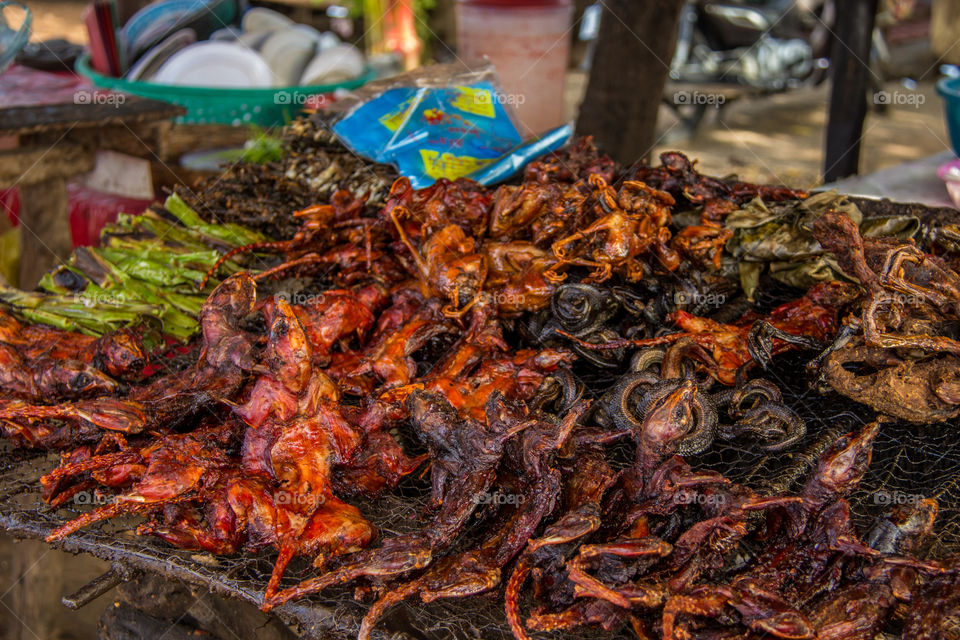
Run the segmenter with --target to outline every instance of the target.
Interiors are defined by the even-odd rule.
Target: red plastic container
[[[105,225],[115,222],[119,213],[136,214],[142,213],[153,200],[142,200],[96,191],[78,183],[70,183],[68,189],[70,222],[74,246],[93,246],[99,243],[100,233]]]
[[[568,5],[571,3],[554,0],[459,0],[462,4],[479,6],[509,8],[551,7]]]
[[[97,191],[78,183],[69,183],[67,187],[69,205],[69,216],[73,246],[93,246],[97,244],[103,227],[115,221],[119,213],[139,214],[143,212],[152,201],[135,199]],[[13,225],[17,226],[19,222],[20,203],[18,190],[14,188],[0,191],[0,208],[8,217]]]
[[[16,187],[8,189],[0,190],[0,212],[6,215],[12,225],[16,227],[19,223],[19,212],[20,208],[19,191]]]
[[[524,135],[538,134],[564,123],[564,92],[572,25],[573,8],[571,0],[459,0],[457,7],[457,41],[459,57],[469,64],[477,64],[488,58],[496,67],[504,92],[502,99],[515,108]]]

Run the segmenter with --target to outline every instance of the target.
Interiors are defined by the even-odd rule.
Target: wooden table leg
[[[44,542],[37,540],[26,540],[15,544],[7,535],[0,534],[0,604],[0,636],[8,640],[54,640],[95,638],[98,620],[103,608],[116,594],[115,589],[79,611],[68,610],[61,602],[61,597],[74,592],[110,568],[109,564],[85,554],[73,555],[53,550]]]
[[[20,225],[21,253],[19,275],[19,287],[28,290],[34,288],[42,276],[58,262],[67,258],[70,254],[72,247],[72,237],[69,220],[67,191],[65,178],[57,176],[31,184],[20,184]]]
[[[24,289],[32,289],[46,271],[60,260],[66,259],[70,254],[72,242],[69,220],[66,182],[70,177],[93,170],[94,164],[94,153],[81,145],[55,140],[41,141],[35,146],[26,146],[0,152],[0,188],[18,187],[20,191],[21,263],[18,286]]]

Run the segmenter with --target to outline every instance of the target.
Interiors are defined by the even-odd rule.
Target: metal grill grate
[[[856,524],[863,534],[892,502],[933,496],[940,503],[936,541],[929,555],[938,558],[960,551],[960,438],[956,438],[956,422],[921,427],[904,423],[885,423],[876,441],[871,469],[851,499]],[[819,453],[836,436],[864,425],[873,415],[867,409],[845,399],[808,392],[802,384],[783,384],[803,380],[807,355],[796,353],[781,357],[767,375],[783,389],[785,402],[806,419],[809,433],[799,448],[774,455],[719,442],[705,454],[689,461],[696,467],[713,469],[759,490],[786,487],[796,489]],[[258,604],[272,567],[272,554],[243,554],[227,557],[175,549],[155,538],[134,536],[135,521],[130,518],[93,526],[68,537],[61,547],[68,552],[87,552],[105,560],[204,587],[217,594]],[[496,592],[464,601],[450,600],[423,605],[414,599],[398,607],[382,621],[374,635],[381,637],[506,639],[511,638],[502,610],[502,593]],[[18,538],[40,538],[84,508],[72,506],[52,512],[42,503],[37,490],[40,476],[56,464],[56,455],[6,450],[0,460],[0,526]],[[341,588],[275,609],[285,622],[298,624],[306,636],[354,638],[367,605],[353,601],[351,588]],[[425,481],[408,476],[394,492],[374,502],[357,504],[378,527],[384,537],[416,529],[428,490]],[[292,565],[283,582],[290,585],[315,572],[304,559]],[[581,630],[567,634],[539,634],[539,637],[611,637],[599,631]]]

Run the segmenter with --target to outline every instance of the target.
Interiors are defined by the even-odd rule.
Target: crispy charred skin
[[[858,569],[839,590],[830,593],[810,607],[810,620],[817,628],[817,637],[835,640],[850,640],[873,638],[882,628],[887,617],[899,601],[909,602],[913,599],[921,574],[916,567],[865,559]],[[930,540],[938,509],[935,501],[928,499],[909,505],[899,505],[877,523],[865,540],[872,549],[893,555],[914,554]]]
[[[666,152],[660,155],[661,167],[651,167],[641,164],[631,167],[626,174],[628,178],[645,182],[658,189],[666,191],[678,200],[683,199],[692,204],[704,204],[703,220],[706,224],[719,222],[715,216],[722,210],[723,204],[739,205],[758,197],[768,201],[776,201],[806,198],[808,194],[804,191],[775,186],[767,186],[738,182],[727,182],[698,173],[695,168],[695,162],[690,161],[684,154],[677,152]]]
[[[489,266],[486,292],[496,303],[500,314],[505,317],[517,315],[525,311],[538,311],[548,306],[556,288],[544,275],[553,262],[548,254],[531,243],[525,242],[506,242],[502,243],[486,242],[482,248]]]
[[[754,363],[754,354],[764,353],[764,360],[796,347],[815,348],[832,339],[837,330],[838,305],[845,299],[828,294],[838,287],[832,282],[813,287],[804,297],[776,308],[769,315],[759,318],[750,312],[734,324],[724,324],[680,310],[670,313],[667,320],[679,329],[677,333],[642,340],[615,340],[596,344],[585,341],[565,331],[556,331],[587,349],[619,349],[633,347],[646,348],[672,344],[678,341],[690,339],[708,351],[713,361],[707,372],[726,385],[734,385],[740,368]],[[759,350],[754,344],[763,337],[755,335],[755,327],[764,322],[773,332]]]
[[[743,624],[754,630],[785,638],[810,638],[821,629],[823,637],[862,637],[852,634],[859,625],[868,630],[877,624],[877,618],[892,605],[890,583],[881,580],[868,598],[858,589],[845,589],[829,596],[831,591],[840,587],[843,576],[842,567],[853,558],[881,561],[882,571],[906,569],[940,574],[943,570],[937,565],[898,555],[885,555],[861,542],[850,521],[849,506],[844,497],[856,487],[870,463],[872,446],[880,426],[876,421],[857,433],[845,435],[821,457],[817,467],[800,493],[801,501],[785,504],[786,521],[774,540],[766,544],[748,569],[722,587],[699,587],[694,593],[672,598],[664,608],[663,638],[674,637],[676,620],[681,615],[718,616],[725,606],[733,606],[741,615]],[[824,608],[813,621],[789,603],[810,601],[824,595]],[[835,625],[834,608],[845,611],[844,624]],[[929,518],[919,517],[920,522],[930,522]]]
[[[243,254],[254,252],[276,252],[284,254],[285,262],[272,273],[288,272],[288,265],[306,264],[323,266],[337,260],[337,253],[332,249],[352,230],[359,228],[368,236],[359,258],[369,269],[374,252],[370,235],[370,227],[376,220],[362,217],[365,206],[366,196],[358,198],[346,190],[338,190],[331,198],[329,204],[320,204],[307,207],[293,214],[302,220],[301,226],[291,239],[284,241],[254,243],[228,251],[210,268],[200,286],[201,290],[225,262]],[[350,256],[351,263],[358,256]]]
[[[42,325],[23,325],[12,315],[0,309],[0,343],[16,352],[27,361],[46,360],[53,362],[66,360],[89,366],[104,375],[116,379],[133,381],[139,378],[146,359],[146,354],[139,334],[132,329],[122,329],[106,334],[99,338]]]
[[[584,475],[586,494],[573,493],[576,507],[547,530],[543,538],[531,542],[507,585],[507,615],[513,631],[518,638],[527,637],[519,621],[517,602],[520,588],[533,568],[541,575],[553,575],[555,582],[573,584],[569,597],[593,598],[624,611],[634,606],[643,607],[657,606],[665,598],[660,589],[626,585],[609,586],[592,572],[596,563],[613,558],[635,561],[668,556],[672,550],[672,545],[649,534],[641,523],[647,513],[667,514],[681,503],[675,493],[724,481],[716,474],[694,474],[678,459],[670,456],[686,435],[692,418],[691,398],[695,389],[692,383],[685,383],[654,404],[641,424],[635,427],[633,434],[637,442],[637,461],[634,467],[621,475],[605,510],[622,512],[629,509],[628,523],[624,523],[625,534],[606,543],[583,545],[574,557],[565,562],[562,554],[565,546],[597,530],[600,524],[598,502],[608,482],[597,484],[598,478],[589,473]],[[583,608],[566,600],[566,608],[554,615],[538,610],[526,625],[538,630],[546,619],[558,629],[590,623],[592,618],[583,616]],[[631,510],[627,505],[632,502],[638,505]]]
[[[615,165],[612,159],[598,151],[591,136],[583,136],[576,141],[569,148],[556,151],[546,155],[528,164],[524,170],[524,180],[528,182],[537,182],[546,184],[555,182],[570,183],[585,179],[591,175],[598,175],[608,182],[613,180]]]
[[[646,372],[623,377],[613,390],[608,410],[618,428],[629,431],[641,428],[646,415],[664,401],[669,402],[676,413],[672,419],[672,423],[686,429],[686,435],[676,441],[676,453],[686,455],[699,453],[707,449],[713,441],[717,420],[716,410],[710,397],[699,389],[693,382],[677,380],[655,381]],[[640,397],[634,405],[633,396],[640,389]]]
[[[531,418],[523,407],[501,404],[494,419],[503,423],[508,431],[523,426],[525,430],[507,444],[506,457],[509,467],[515,472],[513,509],[504,515],[505,523],[476,548],[444,558],[416,580],[394,587],[373,605],[363,621],[359,638],[365,640],[376,621],[388,607],[417,592],[425,603],[442,598],[471,596],[493,589],[501,581],[501,569],[523,549],[543,518],[553,510],[561,490],[561,473],[552,466],[557,452],[567,442],[576,424],[589,408],[589,403],[582,403],[566,415],[560,424]]]
[[[119,389],[118,383],[104,373],[92,366],[76,360],[56,360],[44,358],[28,361],[12,346],[0,343],[0,388],[21,398],[34,401],[43,401],[50,398],[72,399],[96,395],[112,394]]]
[[[254,367],[252,338],[239,330],[239,323],[254,310],[256,286],[249,274],[242,272],[224,280],[214,291],[201,309],[200,318],[203,346],[197,363],[185,371],[156,378],[149,385],[132,388],[127,398],[145,408],[150,425],[163,425],[170,428],[183,423],[223,401],[233,398],[242,387],[246,374]]]
[[[397,207],[390,214],[400,241],[409,252],[424,291],[449,302],[443,309],[444,316],[459,318],[476,303],[485,284],[488,269],[486,256],[475,251],[477,243],[472,236],[468,236],[461,227],[455,224],[445,225],[423,237],[419,248],[415,246],[400,220],[411,215],[404,207]]]
[[[875,422],[859,434],[847,436],[821,459],[817,469],[801,493],[802,505],[788,505],[787,510],[791,515],[784,538],[764,548],[751,569],[739,575],[727,585],[695,587],[684,594],[671,597],[664,606],[662,632],[665,639],[678,638],[677,621],[681,616],[718,617],[728,605],[737,610],[745,626],[757,632],[765,632],[779,638],[813,638],[815,630],[813,624],[800,612],[787,603],[797,600],[811,582],[825,589],[835,577],[831,575],[831,562],[840,550],[840,533],[854,545],[853,539],[849,537],[849,524],[846,504],[842,497],[856,485],[869,465],[872,443],[880,426]],[[814,540],[827,549],[815,552],[804,546],[805,538]]]
[[[393,184],[386,204],[380,213],[382,219],[391,216],[397,207],[403,207],[411,214],[405,226],[405,232],[415,241],[445,226],[452,224],[460,225],[473,237],[482,237],[486,229],[490,206],[490,197],[480,184],[463,178],[452,181],[442,178],[426,189],[414,190],[407,178],[401,177]]]
[[[329,290],[301,305],[293,305],[294,313],[307,335],[311,347],[312,355],[315,360],[323,360],[339,342],[354,336],[358,339],[363,340],[372,328],[376,319],[376,315],[386,304],[386,294],[381,287],[373,285],[356,292],[348,290]]]
[[[338,568],[265,599],[263,608],[267,610],[291,599],[305,596],[333,585],[367,576],[388,579],[431,564],[437,552],[449,546],[479,503],[479,497],[489,491],[506,441],[530,425],[526,422],[516,425],[507,425],[496,419],[503,403],[502,397],[497,393],[489,400],[486,425],[467,419],[461,419],[451,405],[439,394],[416,392],[408,399],[412,421],[432,452],[431,478],[434,503],[440,505],[431,520],[420,532],[385,540],[382,547],[359,552],[345,558]]]
[[[930,423],[948,420],[960,414],[960,395],[954,390],[960,388],[960,359],[951,355],[920,361],[902,359],[889,350],[859,344],[855,342],[828,353],[820,368],[824,379],[834,391],[867,405],[884,414],[917,423]],[[864,367],[863,374],[852,371],[853,367]]]
[[[669,207],[675,203],[669,194],[655,190],[640,182],[625,182],[619,194],[599,176],[591,176],[590,183],[595,190],[596,207],[604,214],[591,224],[554,243],[551,247],[557,262],[543,275],[548,281],[559,282],[565,279],[564,271],[571,266],[587,267],[593,270],[586,282],[602,282],[610,278],[615,270],[627,280],[633,282],[637,281],[644,275],[644,266],[638,259],[648,252],[661,270],[671,271],[679,265],[679,258],[667,244],[671,234],[666,226],[670,221]]]
[[[193,498],[227,468],[229,461],[216,444],[216,437],[209,431],[200,430],[188,434],[168,436],[159,442],[150,445],[139,452],[138,457],[144,466],[142,476],[135,482],[130,490],[114,497],[111,503],[97,508],[76,518],[56,529],[45,538],[49,542],[58,541],[83,527],[98,521],[127,513],[131,514],[147,512],[163,506]]]
[[[721,269],[721,261],[726,243],[734,235],[731,230],[708,225],[686,226],[672,239],[672,246],[676,251],[701,268],[712,268],[717,270]]]
[[[604,494],[614,482],[616,476],[605,461],[601,451],[594,446],[578,448],[580,454],[571,461],[575,466],[568,475],[564,492],[564,503],[565,513],[546,529],[541,537],[530,540],[516,564],[515,568],[506,586],[505,609],[508,622],[515,637],[519,640],[523,640],[528,637],[520,619],[519,605],[520,591],[533,569],[541,575],[557,576],[562,583],[566,555],[573,549],[579,540],[599,529],[601,523],[600,504]],[[573,625],[580,624],[580,619],[572,620]]]
[[[138,335],[129,330],[122,330],[96,338],[77,333],[32,325],[22,326],[13,316],[0,312],[3,316],[4,328],[0,341],[0,391],[23,400],[38,402],[62,401],[117,393],[122,388],[118,380],[132,381],[138,378],[145,362],[145,355]]]
[[[960,637],[957,630],[960,619],[960,576],[954,574],[936,578],[928,582],[914,597],[906,615],[902,637],[906,640],[932,640],[936,639],[953,640]]]
[[[673,546],[648,533],[644,521],[649,514],[667,515],[684,503],[677,497],[678,493],[727,481],[717,474],[692,472],[689,467],[673,454],[687,437],[694,419],[692,402],[697,387],[688,380],[652,404],[642,422],[632,430],[637,446],[637,459],[635,465],[623,474],[608,503],[608,509],[626,514],[620,529],[624,533],[606,544],[582,546],[576,558],[568,563],[569,578],[578,586],[575,592],[601,598],[624,608],[630,608],[632,599],[650,604],[660,599],[656,595],[635,593],[629,597],[609,587],[587,571],[602,557],[614,556],[624,558],[665,557],[671,553]]]
[[[398,421],[407,415],[405,401],[413,391],[424,390],[440,393],[462,414],[478,420],[485,419],[487,401],[493,392],[498,392],[511,402],[529,400],[547,375],[572,362],[572,355],[564,351],[553,349],[534,350],[518,349],[509,354],[503,336],[503,329],[495,314],[496,305],[483,301],[471,309],[469,326],[462,336],[436,364],[431,372],[411,383],[385,389],[363,415],[363,423],[380,425],[386,417]]]
[[[287,565],[295,555],[334,556],[358,550],[373,541],[374,529],[355,508],[339,500],[333,493],[330,472],[331,463],[348,461],[360,447],[362,436],[341,414],[338,406],[339,394],[335,386],[323,372],[312,367],[310,342],[292,307],[285,300],[276,300],[270,307],[270,331],[263,361],[270,371],[256,382],[247,403],[235,410],[250,426],[244,442],[244,457],[251,471],[264,475],[277,482],[275,530],[279,556],[266,591],[266,598],[275,593]]]
[[[814,223],[814,234],[827,251],[833,254],[844,271],[857,279],[868,294],[868,299],[857,319],[867,346],[881,348],[913,348],[927,352],[960,355],[960,343],[945,335],[937,335],[944,322],[956,321],[960,308],[960,276],[938,258],[925,254],[913,244],[899,242],[893,238],[872,239],[862,238],[855,223],[842,214],[827,212]]]
[[[85,461],[72,461],[47,480],[52,498],[62,477],[99,472],[108,464],[131,464],[128,477],[136,476],[131,489],[117,496],[113,503],[77,518],[50,535],[55,541],[90,523],[123,513],[162,511],[163,522],[152,521],[140,527],[140,533],[153,533],[178,545],[228,553],[244,545],[254,549],[269,543],[280,550],[267,595],[276,590],[288,561],[297,554],[334,556],[359,550],[373,540],[374,530],[355,508],[339,500],[331,491],[330,463],[349,461],[358,450],[363,437],[339,412],[337,387],[319,370],[312,369],[310,343],[292,307],[281,299],[267,306],[270,329],[259,367],[267,371],[252,385],[248,401],[234,410],[247,422],[243,462],[252,479],[239,478],[237,462],[225,454],[223,447],[235,440],[232,423],[209,430],[170,435],[142,450],[97,456]],[[251,340],[235,327],[253,309],[255,286],[249,276],[235,276],[221,283],[201,313],[204,347],[192,377],[183,376],[190,384],[209,375],[219,379],[232,373],[239,386],[242,370],[254,368]],[[159,399],[160,387],[153,385],[141,392],[144,399],[170,411],[170,398]],[[205,401],[217,399],[210,388],[184,390],[182,384],[163,392],[177,396],[207,394]],[[115,474],[111,482],[119,486],[127,482]],[[83,405],[72,408],[83,416]],[[125,402],[118,407],[129,410]]]
[[[199,356],[190,367],[139,382],[146,355],[135,332],[123,331],[97,339],[26,325],[0,312],[0,430],[16,443],[62,450],[60,464],[41,480],[42,496],[53,509],[92,495],[110,501],[53,531],[52,541],[104,519],[136,513],[146,519],[136,530],[182,548],[225,554],[272,549],[278,554],[264,594],[263,609],[349,582],[374,601],[359,630],[365,639],[388,608],[409,598],[431,601],[503,591],[506,617],[514,636],[593,625],[614,632],[629,624],[639,637],[724,639],[769,637],[872,640],[890,619],[902,621],[905,637],[949,637],[956,601],[955,567],[927,558],[938,506],[930,499],[885,513],[863,539],[852,523],[848,497],[867,470],[879,422],[818,447],[815,466],[798,492],[770,488],[767,495],[699,465],[717,465],[711,444],[780,452],[805,440],[804,422],[785,405],[777,387],[754,374],[790,348],[824,352],[809,367],[820,383],[898,417],[911,405],[918,423],[952,416],[960,406],[954,328],[960,321],[960,279],[947,264],[897,240],[862,238],[854,224],[831,212],[815,222],[814,232],[851,281],[817,284],[802,297],[764,313],[678,302],[678,292],[736,292],[725,270],[726,217],[749,200],[803,198],[805,193],[705,177],[682,154],[665,154],[660,167],[638,166],[619,176],[588,139],[529,164],[521,180],[492,191],[468,180],[440,181],[422,191],[399,179],[378,215],[348,192],[297,213],[301,228],[291,240],[244,247],[223,260],[254,250],[280,253],[279,263],[255,276],[240,272],[219,284],[200,311]],[[426,508],[413,531],[375,541],[377,531],[349,500],[376,497],[419,468],[431,491]],[[302,299],[262,295],[272,279],[316,275]],[[313,563],[316,573],[296,586],[281,588],[288,565],[298,555]],[[604,392],[593,412],[584,397]],[[527,588],[534,603],[520,614]]]

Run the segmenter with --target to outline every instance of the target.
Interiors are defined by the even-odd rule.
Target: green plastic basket
[[[331,93],[337,89],[351,89],[361,86],[375,77],[375,72],[370,68],[360,77],[342,83],[274,88],[213,88],[159,84],[147,82],[134,81],[103,75],[93,70],[89,62],[89,54],[84,54],[76,63],[77,72],[87,78],[97,87],[181,105],[187,109],[187,114],[174,118],[177,123],[205,124],[256,125],[265,127],[285,124],[294,118],[302,110],[305,100],[312,96]]]

